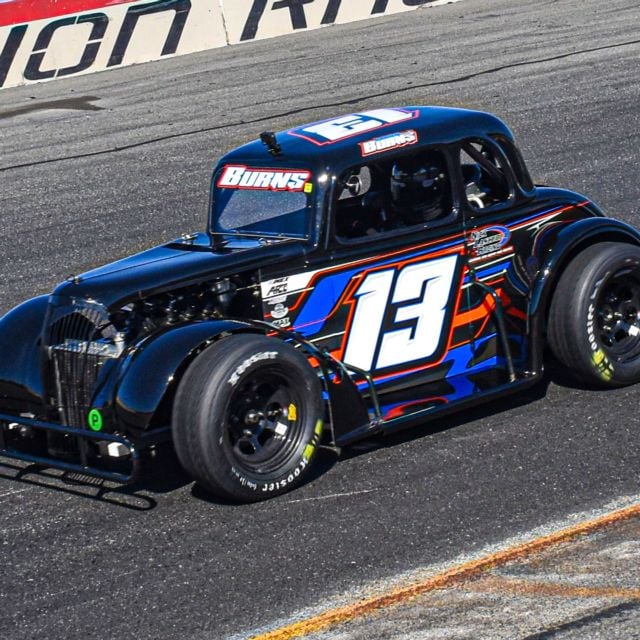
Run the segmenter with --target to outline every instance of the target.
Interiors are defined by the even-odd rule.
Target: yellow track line
[[[250,640],[288,640],[324,630],[367,615],[384,608],[405,603],[418,596],[433,591],[449,587],[486,571],[514,560],[523,559],[535,553],[619,522],[640,516],[640,503],[541,537],[532,540],[457,566],[421,582],[391,591],[386,594],[327,611],[318,615],[251,638]]]

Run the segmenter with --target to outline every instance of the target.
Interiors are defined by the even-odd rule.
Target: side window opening
[[[335,230],[338,241],[348,241],[403,229],[423,227],[451,218],[452,210],[451,183],[449,176],[450,172],[445,154],[437,149],[426,149],[417,153],[350,169],[340,177],[337,200],[335,204]]]
[[[527,194],[534,190],[534,185],[527,168],[521,153],[511,140],[501,135],[494,135],[493,138],[499,146],[508,159],[512,167],[518,182],[522,188]]]
[[[364,195],[371,190],[372,182],[372,175],[369,166],[363,166],[351,170],[346,173],[341,181],[341,190],[338,197],[339,201],[348,200],[353,200]]]
[[[371,167],[366,165],[348,170],[339,180],[338,199],[335,209],[336,223],[336,234],[338,238],[346,240],[366,236],[376,232],[376,213],[370,205],[371,199],[376,197],[377,193],[373,187],[374,175]]]
[[[509,171],[502,156],[486,141],[478,140],[463,142],[460,152],[460,163],[467,201],[472,209],[479,210],[496,206],[508,202],[512,196],[508,177]]]

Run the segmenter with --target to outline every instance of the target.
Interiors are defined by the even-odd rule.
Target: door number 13
[[[373,272],[367,275],[355,293],[356,306],[344,356],[346,363],[368,371],[382,369],[428,358],[435,354],[441,341],[450,296],[458,258],[456,254],[424,262],[409,264],[399,271],[395,268]],[[397,306],[392,321],[394,325],[403,323],[404,327],[386,330],[384,326],[388,307],[392,304]]]

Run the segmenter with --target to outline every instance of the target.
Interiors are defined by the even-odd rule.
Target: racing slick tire
[[[322,434],[323,424],[322,384],[303,354],[287,343],[260,335],[236,334],[219,340],[199,354],[187,370],[179,386],[173,408],[172,431],[175,450],[182,465],[198,484],[211,493],[223,498],[240,502],[254,502],[280,494],[300,484],[310,467]]]
[[[552,299],[548,320],[547,335],[550,346],[555,356],[579,380],[602,387],[624,386],[640,381],[640,247],[626,243],[604,242],[590,246],[577,255],[568,265],[560,279]]]

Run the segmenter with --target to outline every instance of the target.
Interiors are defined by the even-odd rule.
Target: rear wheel
[[[221,497],[244,502],[256,501],[282,493],[299,484],[308,470],[322,434],[323,407],[320,381],[304,356],[289,344],[264,336],[239,334],[222,339],[201,353],[190,366],[180,384],[174,405],[172,429],[175,449],[182,465],[202,487]]]
[[[568,266],[561,277],[555,292],[550,309],[548,327],[548,339],[554,354],[578,379],[601,386],[622,386],[640,381],[640,246],[609,242],[596,244],[582,251]]]

